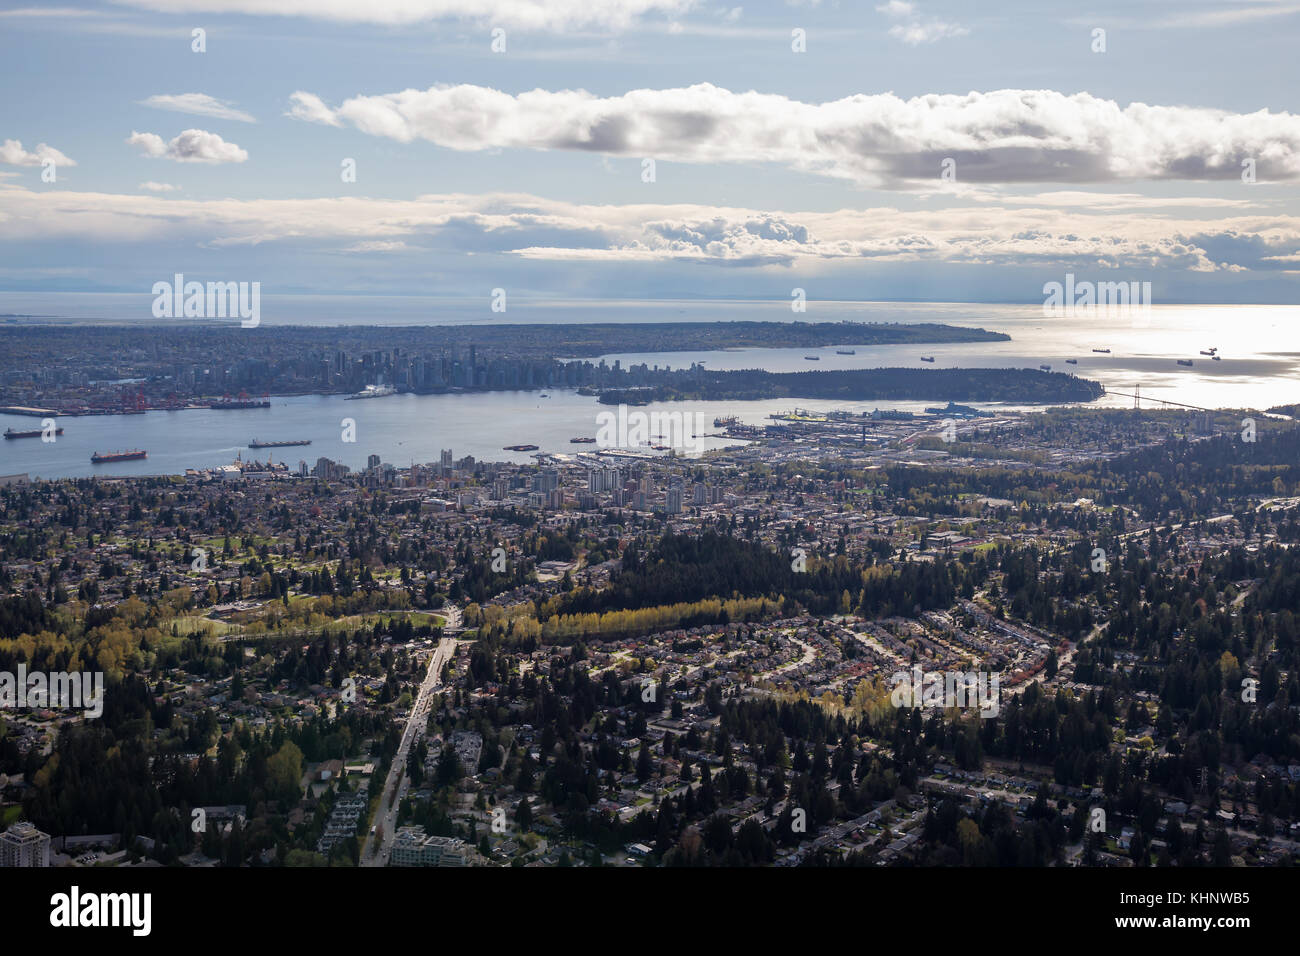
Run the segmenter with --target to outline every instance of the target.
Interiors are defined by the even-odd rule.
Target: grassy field
[[[178,636],[187,636],[205,631],[214,636],[220,636],[238,630],[238,627],[227,622],[209,618],[203,615],[195,614],[175,618],[167,623],[176,626]]]
[[[414,627],[428,626],[439,627],[446,625],[446,618],[427,612],[380,611],[345,616],[305,627],[300,624],[293,624],[278,630],[256,631],[246,629],[238,625],[225,622],[217,622],[202,618],[196,619],[217,625],[219,637],[242,634],[249,639],[267,639],[274,640],[278,637],[302,639],[328,631],[351,630],[368,627],[389,619],[408,619]]]

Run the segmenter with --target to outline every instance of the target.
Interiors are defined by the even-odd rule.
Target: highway
[[[396,754],[393,759],[372,825],[379,833],[367,835],[361,854],[360,865],[364,867],[385,867],[389,860],[395,835],[398,809],[409,788],[407,769],[409,755],[416,741],[424,734],[434,691],[440,687],[440,677],[443,667],[454,656],[456,645],[454,637],[444,637],[431,657],[426,675],[414,702]],[[446,618],[444,633],[460,630],[462,617],[459,608],[449,605],[437,612]],[[380,840],[374,838],[382,833]]]

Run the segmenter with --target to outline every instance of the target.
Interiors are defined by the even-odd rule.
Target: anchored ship
[[[518,444],[516,445],[504,446],[504,450],[519,451],[533,451],[538,450],[539,446],[535,444]]]
[[[33,430],[14,431],[11,427],[4,432],[4,439],[11,439],[41,437],[44,433],[42,429]],[[62,435],[64,431],[63,427],[57,427],[54,432],[55,435]]]
[[[1193,361],[1189,359],[1183,359],[1181,360],[1177,360],[1177,364],[1181,366],[1188,367],[1193,367]]]
[[[220,401],[210,403],[208,407],[217,410],[239,410],[263,408],[269,408],[271,404],[269,400],[263,399],[259,400],[255,399],[242,399],[236,400],[224,399]]]
[[[921,356],[920,359],[922,362],[933,363],[935,362],[935,358],[932,356]]]
[[[254,438],[250,443],[248,447],[254,449],[302,446],[311,445],[311,440],[299,440],[271,441],[263,442]]]
[[[93,453],[91,457],[92,464],[109,463],[122,461],[139,460],[147,458],[147,452],[142,450],[130,450],[132,451],[114,452],[106,454],[101,454],[97,452]]]
[[[1102,354],[1110,354],[1111,350],[1108,348],[1093,348],[1091,352]]]
[[[848,349],[846,350],[836,350],[836,354],[843,355],[854,355],[856,354],[855,350]]]
[[[1078,360],[1076,359],[1067,359],[1065,363],[1070,364],[1076,365],[1078,364]]]
[[[573,437],[568,441],[575,444],[591,444],[596,442],[596,438],[592,437]]]

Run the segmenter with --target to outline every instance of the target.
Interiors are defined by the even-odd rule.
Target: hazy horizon
[[[422,295],[566,299],[789,298],[799,288],[812,301],[1035,303],[1051,280],[1151,282],[1153,303],[1291,303],[1299,302],[1300,118],[1292,111],[1300,7],[1283,3],[1103,1],[1086,13],[1015,1],[987,10],[948,0],[846,4],[808,0],[715,7],[696,0],[618,0],[592,5],[522,0],[305,5],[289,0],[127,0],[47,8],[0,2],[0,76],[10,94],[0,136],[0,286],[13,292],[142,292],[180,272],[198,281],[260,282],[263,294]]]

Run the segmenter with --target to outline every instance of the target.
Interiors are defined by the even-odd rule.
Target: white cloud
[[[171,184],[152,181],[147,181],[139,184],[138,188],[145,191],[157,193],[165,193],[178,191],[181,187]]]
[[[1185,6],[1174,13],[1162,16],[1124,16],[1106,17],[1107,25],[1129,29],[1214,28],[1227,27],[1300,14],[1300,2],[1268,2],[1259,3],[1231,2],[1217,8],[1203,9],[1191,9]],[[1074,18],[1067,22],[1091,27],[1097,21],[1094,15],[1086,19]]]
[[[126,140],[127,144],[138,146],[144,154],[158,158],[165,156],[167,152],[167,146],[164,140],[156,134],[150,133],[141,133],[133,131],[132,135]]]
[[[66,156],[58,150],[43,143],[38,144],[32,152],[24,150],[20,140],[6,139],[0,146],[0,163],[21,166],[40,166],[51,160],[57,166],[77,166],[76,162]]]
[[[367,253],[372,252],[382,252],[403,251],[409,248],[406,243],[400,240],[368,240],[345,247],[342,251],[347,252]]]
[[[921,211],[879,207],[809,212],[685,204],[584,205],[519,194],[430,195],[411,200],[334,197],[310,199],[206,200],[47,190],[0,184],[0,243],[72,238],[81,242],[194,244],[221,248],[273,244],[291,253],[324,245],[352,252],[396,252],[417,247],[431,254],[455,257],[481,252],[537,260],[648,263],[687,262],[729,267],[778,266],[800,263],[911,262],[1092,267],[1203,272],[1279,269],[1279,259],[1300,250],[1300,216],[1246,214],[1221,217],[1154,215],[1146,208],[1096,210],[1081,206],[979,204]]]
[[[425,140],[447,148],[466,151],[511,148],[571,150],[684,162],[770,164],[887,188],[909,188],[938,181],[941,160],[955,159],[958,180],[967,184],[1031,182],[1097,183],[1159,179],[1193,180],[1238,178],[1242,158],[1255,157],[1261,182],[1300,179],[1300,116],[1263,110],[1248,114],[1182,106],[1121,105],[1086,93],[1070,95],[1048,90],[999,90],[986,93],[932,94],[904,100],[892,94],[858,95],[819,104],[754,91],[736,93],[707,83],[685,88],[631,91],[620,96],[598,97],[583,90],[534,90],[513,95],[486,87],[462,85],[352,97],[333,110],[312,93],[293,93],[291,115],[311,122],[352,126],[363,132],[403,142]]]
[[[236,144],[226,142],[217,134],[197,129],[189,129],[184,131],[167,143],[158,134],[133,132],[126,140],[127,144],[139,147],[144,155],[155,158],[165,158],[180,162],[191,162],[212,164],[245,162],[249,154]]]
[[[918,21],[906,24],[897,24],[890,28],[889,34],[907,44],[914,46],[935,42],[943,38],[967,35],[970,30],[957,24],[936,20]]]
[[[229,102],[220,100],[203,93],[187,93],[185,94],[167,94],[155,95],[141,101],[141,105],[172,111],[234,121],[252,123],[256,122],[255,118],[246,112],[234,109]]]
[[[341,122],[331,109],[316,95],[299,91],[290,95],[291,107],[286,115],[305,121],[334,126],[342,126]]]
[[[84,8],[62,7],[46,7],[42,8],[29,7],[0,11],[0,18],[31,19],[105,16],[104,12]]]
[[[889,29],[889,35],[909,45],[915,46],[935,42],[940,39],[966,35],[970,31],[958,24],[931,18],[927,20],[921,19],[915,3],[898,0],[890,0],[886,3],[876,6],[875,10],[892,19],[904,21],[896,24]]]
[[[1134,193],[1108,193],[1077,191],[1054,191],[1022,196],[1009,195],[1003,191],[981,190],[971,190],[970,197],[977,200],[1010,205],[1017,204],[1065,207],[1086,207],[1096,210],[1112,210],[1129,211],[1138,209],[1179,208],[1252,208],[1261,205],[1253,198],[1240,198],[1160,196],[1151,196]]]
[[[525,29],[557,31],[586,27],[623,31],[649,15],[675,16],[686,12],[696,5],[697,0],[519,0],[313,0],[117,0],[122,3],[163,12],[191,14],[204,13],[298,16],[345,23],[369,23],[396,26],[441,20],[460,20]]]

